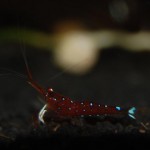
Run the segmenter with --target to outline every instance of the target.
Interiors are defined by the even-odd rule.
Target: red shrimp
[[[113,106],[101,105],[97,103],[86,101],[81,102],[75,101],[74,101],[68,97],[62,95],[58,93],[54,92],[52,88],[44,89],[46,88],[41,87],[38,83],[33,80],[32,75],[29,69],[29,68],[25,54],[23,54],[27,72],[28,78],[27,82],[37,91],[42,95],[46,104],[44,106],[39,113],[39,114],[38,118],[40,122],[45,123],[44,120],[44,116],[47,111],[51,111],[55,113],[58,117],[78,117],[91,116],[110,115],[127,115],[133,119],[135,119],[135,116],[134,116],[136,108],[134,107],[128,108],[130,109],[125,109],[118,106]]]

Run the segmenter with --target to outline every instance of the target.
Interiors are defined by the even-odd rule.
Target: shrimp
[[[44,88],[36,82],[33,78],[30,70],[28,65],[26,55],[23,53],[27,74],[27,80],[28,84],[32,86],[40,95],[42,95],[44,102],[45,100],[45,104],[44,106],[40,111],[38,115],[38,120],[44,124],[45,124],[44,118],[45,114],[47,111],[51,111],[57,115],[59,117],[83,117],[90,116],[117,115],[128,115],[130,118],[135,119],[135,113],[136,109],[135,107],[131,107],[127,109],[123,108],[122,108],[119,106],[115,106],[101,105],[97,103],[86,101],[78,102],[80,101],[74,101],[70,98],[66,96],[64,96],[56,92],[51,88],[46,89]]]

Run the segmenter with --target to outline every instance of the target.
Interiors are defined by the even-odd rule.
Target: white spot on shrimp
[[[65,99],[63,96],[62,100],[64,101]]]
[[[82,105],[85,103],[81,102],[81,106]]]
[[[101,107],[100,103],[98,106],[99,107]]]
[[[71,110],[70,106],[69,109],[70,110]]]
[[[107,108],[107,105],[105,105],[105,108]]]
[[[83,109],[84,112],[87,110]]]
[[[70,102],[73,103],[73,101]]]
[[[90,103],[90,106],[93,106],[93,103]]]
[[[58,99],[54,98],[52,99],[55,101]]]
[[[48,91],[45,96],[48,97],[49,93],[48,95]]]

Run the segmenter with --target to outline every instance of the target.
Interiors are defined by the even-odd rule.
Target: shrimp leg
[[[39,122],[42,122],[44,125],[45,123],[43,118],[47,110],[46,111],[47,104],[44,105],[44,106],[40,111],[38,115]]]

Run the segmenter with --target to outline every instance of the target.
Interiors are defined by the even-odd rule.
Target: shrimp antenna
[[[27,72],[27,73],[29,80],[33,80],[33,78],[30,70],[29,67],[27,60],[26,53],[25,55],[25,50],[22,50],[23,57],[25,64]]]
[[[3,70],[8,72],[9,73],[4,73],[0,74],[0,76],[3,76],[12,75],[16,76],[20,78],[27,79],[27,75],[26,77],[25,75],[13,70],[5,68],[0,68],[0,70]]]
[[[32,74],[31,74],[27,60],[26,53],[25,55],[25,50],[23,49],[22,51],[23,57],[25,64],[27,72],[28,79],[28,83],[35,89],[40,93],[43,95],[45,95],[45,91],[40,85],[35,82],[34,81],[32,77]]]
[[[20,36],[20,44],[21,42],[20,46],[23,57],[26,68],[28,79],[29,80],[33,81],[31,80],[33,80],[31,72],[29,68],[28,61],[27,60],[25,48],[25,44],[22,38],[21,37],[19,30],[18,32],[18,36]],[[20,29],[20,28],[21,27],[17,28]],[[19,25],[19,24],[18,23],[18,25]]]
[[[18,33],[20,37],[20,41],[21,45],[20,43],[21,50],[23,57],[26,68],[27,74],[27,80],[28,78],[27,82],[35,89],[40,93],[43,95],[45,95],[46,92],[45,91],[39,84],[34,81],[30,70],[29,67],[26,55],[25,51],[25,47],[24,42],[19,33],[18,31]]]
[[[43,95],[45,95],[45,90],[37,83],[33,80],[32,75],[30,71],[29,66],[27,60],[26,54],[25,53],[25,49],[22,49],[23,58],[24,60],[27,72],[28,81],[27,82],[35,89],[40,93]]]

